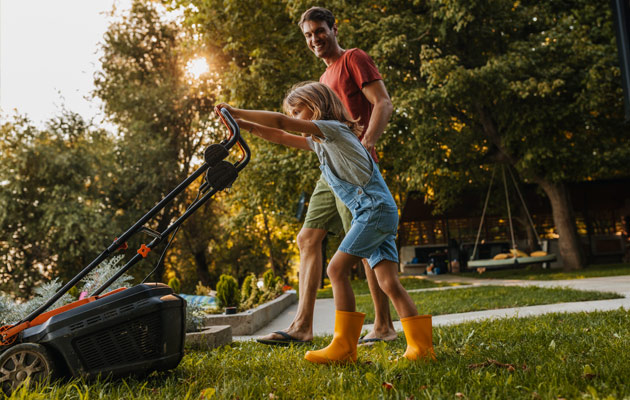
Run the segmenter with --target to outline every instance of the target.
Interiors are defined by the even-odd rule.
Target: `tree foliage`
[[[186,64],[195,56],[190,34],[175,22],[167,19],[159,6],[147,1],[136,0],[130,11],[111,24],[105,35],[101,60],[102,70],[95,78],[95,95],[103,100],[106,114],[121,132],[118,149],[119,184],[116,193],[121,212],[133,211],[133,218],[139,218],[201,164],[200,157],[205,146],[225,138],[227,133],[212,116],[217,85],[212,73],[194,77],[186,72]],[[214,210],[216,206],[212,200],[193,218],[186,222],[186,229],[190,229],[195,233],[183,236],[176,242],[167,261],[172,270],[184,270],[191,265],[193,277],[187,284],[188,288],[200,279],[206,286],[217,282],[210,272],[209,243],[222,235]],[[161,232],[179,216],[194,198],[192,191],[184,196],[179,196],[156,217],[152,227]],[[158,280],[164,279],[164,269],[159,264],[156,276]],[[151,260],[155,264],[158,258],[155,254]]]
[[[36,285],[55,276],[65,280],[73,276],[87,264],[103,247],[111,229],[118,228],[111,222],[117,210],[110,202],[110,191],[115,175],[113,138],[103,130],[95,128],[74,113],[64,112],[61,116],[50,120],[46,128],[38,129],[25,118],[17,116],[2,123],[0,130],[0,240],[0,288],[4,291],[27,297]]]
[[[221,100],[243,107],[274,110],[279,111],[285,92],[296,82],[309,79],[317,79],[321,66],[302,44],[303,39],[284,3],[279,1],[199,1],[178,0],[164,2],[184,12],[186,24],[201,35],[204,53],[210,61],[210,66],[220,76]],[[295,251],[294,238],[300,223],[294,217],[300,193],[312,191],[319,172],[314,155],[268,143],[250,136],[245,136],[252,149],[252,162],[242,171],[231,192],[228,200],[232,214],[230,226],[236,237],[256,237],[262,241],[260,250],[265,254],[262,266],[268,265],[279,275],[286,274]],[[259,267],[252,266],[252,271],[260,272]]]
[[[415,148],[428,150],[406,172],[407,178],[416,185],[422,185],[428,195],[439,205],[447,207],[466,186],[486,181],[490,164],[506,163],[514,167],[522,179],[539,184],[549,198],[559,236],[560,251],[566,268],[583,267],[571,204],[564,185],[569,182],[606,177],[620,173],[629,159],[627,129],[623,126],[619,70],[616,60],[611,16],[609,7],[597,7],[586,1],[505,2],[428,2],[424,9],[418,9],[421,18],[413,35],[417,39],[414,52],[419,79],[410,74],[408,89],[398,95],[399,110],[408,115]]]
[[[377,4],[355,1],[332,1],[325,3],[336,15],[340,42],[343,48],[361,47],[375,59],[394,102],[396,111],[378,147],[383,154],[381,165],[390,186],[399,200],[408,189],[420,189],[440,210],[449,207],[463,190],[470,187],[486,187],[493,164],[506,163],[514,167],[522,179],[539,184],[550,199],[566,265],[574,269],[584,265],[581,257],[571,258],[571,253],[579,254],[571,207],[565,188],[567,182],[611,176],[620,173],[629,160],[626,129],[622,124],[620,74],[617,63],[610,7],[599,7],[585,0],[537,2],[533,1],[384,1]],[[251,2],[178,0],[171,2],[186,10],[188,21],[197,27],[219,58],[226,61],[221,77],[231,90],[225,96],[240,106],[270,108],[269,97],[279,99],[277,86],[287,87],[297,81],[314,78],[323,71],[323,64],[308,53],[296,23],[301,13],[313,4],[302,0],[269,0],[252,9]],[[275,150],[275,156],[260,159],[261,168],[290,180],[293,170],[280,171],[270,160],[283,158],[283,152]],[[266,90],[267,98],[255,97],[259,90]]]
[[[485,188],[495,164],[509,164],[522,180],[538,184],[551,200],[563,258],[569,267],[581,267],[573,218],[565,184],[625,174],[630,157],[627,126],[623,126],[621,85],[610,8],[584,0],[518,1],[415,1],[387,0],[377,3],[331,0],[324,4],[336,14],[341,46],[345,48],[359,47],[367,51],[378,65],[396,109],[377,147],[385,177],[400,206],[408,190],[421,190],[438,209],[447,209],[464,190]],[[212,106],[220,100],[242,107],[279,110],[285,91],[298,81],[317,79],[326,66],[306,48],[297,20],[313,4],[304,0],[163,0],[166,6],[183,12],[184,24],[168,18],[157,2],[136,0],[129,13],[118,17],[105,34],[94,96],[102,99],[108,119],[118,128],[118,135],[109,134],[67,111],[39,130],[23,117],[4,118],[0,128],[0,282],[1,289],[27,296],[40,281],[57,276],[64,280],[74,275],[121,232],[146,212],[201,163],[200,154],[207,144],[219,142],[227,132],[212,116]],[[277,276],[286,274],[296,253],[294,237],[301,224],[294,218],[299,194],[311,191],[319,174],[315,155],[265,143],[245,133],[254,157],[227,193],[220,193],[188,220],[166,257],[169,277],[178,276],[185,291],[199,282],[213,286],[226,271],[241,280],[251,271],[259,275],[270,266]],[[161,231],[179,215],[196,194],[193,190],[167,207],[150,226]],[[194,79],[185,70],[187,61],[201,55],[209,61],[211,72]],[[147,274],[147,267],[131,271],[137,276]],[[157,271],[158,279],[165,279],[164,269]]]

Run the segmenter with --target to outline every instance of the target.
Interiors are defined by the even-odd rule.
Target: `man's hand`
[[[361,141],[362,145],[367,149],[370,155],[375,147],[376,142],[372,140],[368,140],[368,136],[366,134]]]

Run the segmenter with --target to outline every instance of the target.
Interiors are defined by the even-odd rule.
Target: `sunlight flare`
[[[198,79],[201,75],[209,73],[209,66],[206,59],[203,57],[198,57],[187,62],[185,69],[189,75],[196,79]]]

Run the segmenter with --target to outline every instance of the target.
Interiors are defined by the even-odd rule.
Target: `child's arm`
[[[255,123],[259,125],[282,130],[287,130],[323,138],[324,136],[317,126],[312,121],[293,118],[277,112],[264,111],[258,110],[248,110],[235,108],[223,103],[218,106],[227,109],[233,117]]]
[[[305,137],[291,134],[282,130],[261,125],[239,119],[236,120],[239,127],[248,131],[255,135],[271,142],[305,150],[312,150],[309,146]]]

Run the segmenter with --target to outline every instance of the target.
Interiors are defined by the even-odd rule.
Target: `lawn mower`
[[[16,324],[0,327],[0,391],[9,394],[28,380],[32,382],[58,376],[93,377],[100,375],[118,376],[174,369],[183,357],[185,336],[186,302],[167,285],[160,283],[144,283],[128,288],[121,288],[102,294],[116,280],[171,234],[171,241],[182,223],[217,192],[230,187],[250,159],[250,150],[240,134],[239,127],[227,109],[214,109],[230,133],[230,138],[209,146],[204,150],[204,163],[108,247],[75,277],[68,282],[45,303]],[[47,312],[50,307],[90,272],[119,249],[126,249],[128,239],[141,231],[154,239],[147,244],[142,244],[132,258],[108,280],[87,297]],[[197,197],[179,217],[162,232],[155,231],[144,225],[205,172]],[[224,160],[236,143],[242,153],[239,161],[232,163]]]

